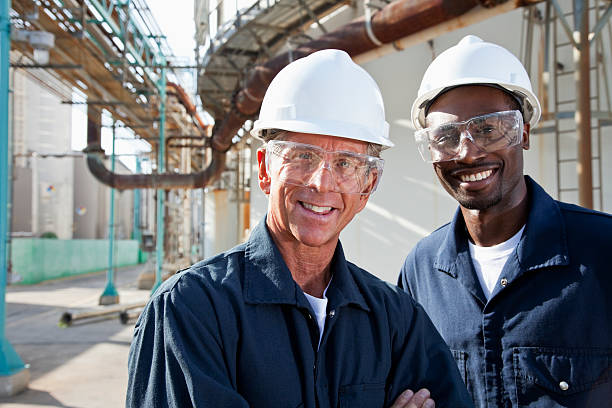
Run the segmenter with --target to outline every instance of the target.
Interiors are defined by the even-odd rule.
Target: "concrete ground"
[[[25,363],[30,365],[31,378],[28,389],[18,395],[8,398],[0,398],[0,408],[25,408],[60,407],[73,408],[120,407],[125,405],[125,395],[127,384],[127,358],[135,321],[131,321],[126,325],[121,324],[116,314],[112,318],[78,321],[66,328],[59,328],[58,323],[62,314],[67,311],[74,312],[103,308],[97,304],[106,282],[106,273],[101,272],[78,277],[67,278],[30,286],[8,286],[6,297],[6,336]],[[119,294],[120,305],[146,301],[149,297],[150,290],[137,290],[136,279],[144,265],[134,267],[120,268],[116,271],[115,285]]]

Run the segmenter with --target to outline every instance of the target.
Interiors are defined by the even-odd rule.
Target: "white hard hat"
[[[263,130],[270,129],[335,136],[374,143],[387,147],[394,146],[389,137],[389,126],[385,119],[383,100],[379,88],[371,76],[362,68],[353,62],[346,52],[333,49],[326,49],[297,60],[288,65],[279,72],[269,86],[263,100],[258,120],[255,121],[251,134],[260,138]]]
[[[416,129],[424,128],[426,111],[436,97],[450,88],[463,85],[478,84],[487,84],[501,87],[516,98],[521,105],[524,120],[533,127],[537,124],[541,113],[541,108],[538,99],[532,90],[530,79],[521,62],[508,50],[498,45],[484,41],[475,35],[467,35],[458,44],[442,52],[429,66],[424,75],[418,92],[418,96],[412,106],[411,113],[412,123]]]

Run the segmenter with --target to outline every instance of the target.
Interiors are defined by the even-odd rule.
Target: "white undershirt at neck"
[[[319,346],[321,341],[325,326],[326,317],[327,313],[326,309],[327,309],[328,300],[326,296],[327,289],[329,288],[329,282],[328,285],[325,289],[323,293],[323,298],[319,298],[308,294],[309,293],[304,292],[305,296],[312,308],[319,328],[319,335],[320,333],[319,342]]]
[[[525,227],[524,225],[516,234],[506,241],[496,245],[488,247],[481,247],[469,242],[469,249],[475,270],[486,297],[489,300],[498,280],[502,270],[508,259],[515,249],[519,242]]]

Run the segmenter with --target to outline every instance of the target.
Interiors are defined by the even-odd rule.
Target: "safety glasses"
[[[314,187],[323,184],[324,170],[328,170],[332,180],[327,187],[332,191],[345,194],[357,194],[366,195],[371,194],[375,190],[382,175],[384,160],[369,155],[343,151],[328,151],[316,146],[288,141],[272,140],[267,143],[266,150],[266,168],[269,174],[277,175],[282,183],[306,187]]]
[[[433,163],[458,159],[463,149],[463,140],[467,139],[483,151],[492,152],[520,144],[523,131],[523,120],[520,110],[499,112],[478,116],[463,122],[447,123],[439,126],[427,128],[415,132],[415,139],[420,153],[425,162]]]

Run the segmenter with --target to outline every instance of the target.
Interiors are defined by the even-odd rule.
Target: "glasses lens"
[[[369,194],[374,191],[382,173],[383,161],[377,158],[362,154],[347,152],[329,152],[315,146],[293,142],[281,141],[270,141],[267,148],[270,159],[268,163],[274,170],[274,174],[284,183],[307,187],[315,187],[325,182],[325,171],[329,171],[331,178],[330,189],[336,192],[354,194]]]
[[[485,151],[490,152],[513,146],[520,143],[522,132],[522,118],[519,111],[506,111],[504,112],[499,112],[474,118],[468,122],[467,128],[476,145]]]
[[[453,160],[460,154],[462,138],[467,136],[462,134],[466,131],[470,140],[481,149],[487,152],[492,152],[519,144],[523,129],[522,117],[520,112],[516,110],[499,112],[475,117],[465,122],[450,123],[417,131],[415,137],[419,151],[426,162],[437,162]]]
[[[416,132],[415,137],[419,151],[425,162],[437,162],[450,160],[456,156],[461,139],[461,129],[455,123],[433,128],[427,128]]]

